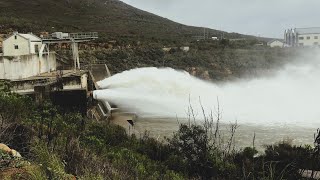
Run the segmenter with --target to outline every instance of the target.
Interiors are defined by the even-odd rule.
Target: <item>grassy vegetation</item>
[[[43,31],[65,31],[69,32],[86,31],[96,31],[100,32],[101,36],[106,39],[113,39],[115,38],[145,40],[143,39],[156,40],[183,41],[188,40],[193,36],[203,34],[202,28],[183,25],[155,15],[135,8],[117,0],[40,0],[31,0],[27,1],[11,0],[2,0],[0,3],[0,34],[9,30],[7,29],[16,30],[23,32],[32,32],[37,33]],[[249,36],[232,33],[225,33],[225,38],[240,38]],[[210,36],[216,36],[220,37],[222,32],[217,30],[209,29]]]
[[[191,118],[188,124],[181,124],[179,130],[169,139],[164,142],[160,142],[150,137],[145,133],[142,137],[129,136],[123,128],[106,122],[98,122],[87,119],[76,112],[64,112],[50,103],[39,105],[34,104],[29,98],[10,93],[5,82],[0,91],[0,124],[0,141],[9,145],[22,153],[24,159],[14,159],[5,153],[0,151],[0,177],[10,179],[71,179],[75,177],[79,179],[271,179],[301,179],[301,169],[320,170],[318,145],[316,140],[316,149],[309,146],[294,146],[284,142],[274,145],[267,146],[264,154],[258,155],[254,147],[248,147],[242,150],[236,150],[233,145],[237,124],[231,126],[232,136],[222,141],[219,129],[219,112],[216,119],[204,116],[204,124],[193,124]]]
[[[219,80],[228,80],[248,76],[257,76],[262,74],[269,73],[275,69],[283,67],[284,64],[293,61],[294,58],[298,56],[299,52],[291,49],[276,49],[264,47],[257,47],[253,45],[256,41],[232,42],[225,44],[221,41],[211,41],[207,42],[193,42],[189,44],[190,48],[190,52],[185,52],[179,49],[173,49],[168,52],[163,51],[161,45],[135,47],[129,48],[116,48],[118,45],[108,48],[103,45],[94,49],[90,49],[82,48],[80,54],[81,60],[83,64],[94,63],[106,63],[113,74],[121,72],[129,69],[143,67],[170,67],[175,69],[179,69],[187,71],[191,74],[204,79]]]
[[[13,31],[38,33],[45,31],[51,32],[58,31],[72,32],[87,31],[98,31],[100,35],[99,40],[83,45],[87,48],[81,48],[81,56],[83,65],[96,61],[107,63],[112,73],[118,73],[131,68],[152,66],[159,67],[165,66],[185,70],[201,78],[215,80],[222,80],[236,78],[249,74],[256,75],[258,72],[267,70],[279,66],[290,57],[290,53],[283,51],[256,47],[255,44],[260,43],[256,37],[243,35],[234,33],[226,33],[212,29],[208,30],[210,36],[214,36],[221,37],[222,32],[226,39],[219,41],[194,41],[193,36],[203,34],[203,28],[186,26],[152,14],[135,8],[117,0],[58,0],[54,1],[50,0],[31,0],[22,2],[17,0],[2,0],[0,3],[0,33],[7,34]],[[184,52],[178,49],[181,46],[190,46],[191,52]],[[161,49],[165,46],[168,47],[177,47],[169,52],[165,52]],[[247,40],[232,41],[226,40],[234,38],[240,39],[244,38]],[[58,51],[61,55],[70,53],[61,53],[59,49],[51,48]]]

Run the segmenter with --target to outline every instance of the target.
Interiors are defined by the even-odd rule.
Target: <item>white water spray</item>
[[[234,82],[228,82],[221,85],[218,85],[198,79],[185,72],[175,70],[168,68],[161,69],[155,68],[143,68],[130,70],[113,76],[97,83],[103,89],[94,92],[94,96],[98,99],[116,104],[122,110],[136,113],[137,115],[146,117],[185,118],[188,116],[188,107],[191,105],[198,119],[202,118],[201,104],[207,113],[217,110],[217,97],[219,100],[224,122],[234,122],[236,119],[239,123],[269,125],[285,125],[316,126],[320,124],[320,62],[317,55],[314,62],[307,59],[302,62],[288,65],[271,77],[259,78]]]

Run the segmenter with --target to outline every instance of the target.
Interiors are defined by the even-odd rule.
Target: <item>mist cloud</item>
[[[198,79],[184,72],[168,68],[163,69],[153,68],[142,68],[125,71],[97,83],[102,90],[94,91],[94,97],[99,100],[111,102],[126,112],[133,112],[142,117],[156,117],[173,119],[178,118],[188,118],[187,108],[191,105],[194,113],[200,121],[203,117],[201,113],[203,107],[206,112],[215,111],[217,107],[217,98],[219,98],[219,103],[223,116],[221,121],[228,122],[238,120],[238,124],[253,124],[257,125],[313,127],[319,127],[320,111],[319,113],[320,99],[319,93],[320,91],[319,79],[320,73],[319,69],[320,65],[320,52],[311,50],[299,56],[280,70],[275,72],[272,76],[255,78],[229,82],[222,84],[216,84]]]

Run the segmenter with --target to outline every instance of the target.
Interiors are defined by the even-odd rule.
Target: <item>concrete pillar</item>
[[[79,52],[78,49],[78,43],[77,43],[73,41],[71,47],[72,49],[74,62],[74,66],[75,70],[78,69],[80,69]]]

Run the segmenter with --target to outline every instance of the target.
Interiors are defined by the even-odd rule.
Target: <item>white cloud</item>
[[[272,37],[282,37],[284,29],[294,27],[309,27],[320,26],[320,22],[317,17],[320,17],[320,11],[318,10],[320,6],[320,0],[196,0],[122,0],[125,2],[136,7],[185,24],[200,26],[206,26],[212,28],[235,32]]]

